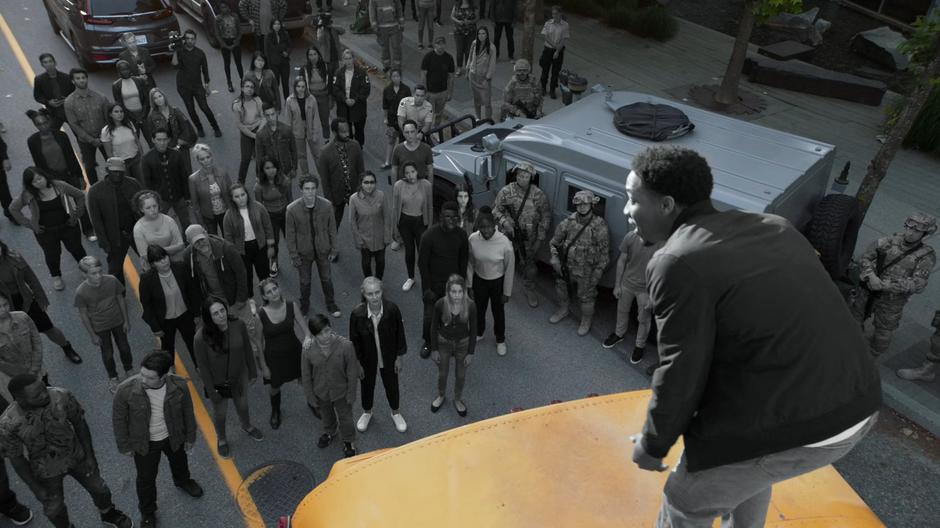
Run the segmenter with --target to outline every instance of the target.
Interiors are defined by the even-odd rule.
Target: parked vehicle
[[[554,209],[553,227],[574,210],[570,202],[578,190],[591,190],[601,199],[596,210],[609,224],[612,252],[616,252],[620,241],[630,228],[623,211],[626,199],[624,185],[633,156],[650,145],[671,143],[696,150],[709,161],[715,181],[712,198],[718,208],[771,213],[786,217],[811,240],[832,277],[841,278],[850,261],[861,221],[856,198],[838,193],[826,195],[835,156],[834,146],[648,95],[623,91],[595,93],[538,120],[511,119],[502,123],[481,125],[434,147],[435,200],[453,199],[456,183],[469,183],[473,190],[472,201],[477,207],[492,204],[499,189],[506,184],[507,171],[524,160],[533,164],[539,172],[538,186],[545,192]],[[696,127],[689,135],[658,143],[625,135],[614,127],[612,109],[638,102],[670,105],[684,112]],[[614,271],[611,265],[601,284],[610,286]],[[547,243],[541,257],[548,261]]]
[[[219,5],[223,2],[227,3],[234,13],[238,13],[238,0],[174,0],[174,4],[180,9],[189,14],[202,25],[209,43],[214,47],[219,47],[219,43],[214,34],[215,20]],[[310,3],[305,0],[287,0],[287,16],[281,23],[289,30],[304,28],[306,16],[311,13]],[[242,31],[244,36],[252,33],[247,20],[242,20]]]
[[[167,0],[43,0],[50,24],[54,32],[60,35],[75,52],[81,65],[89,70],[104,64],[113,64],[124,47],[120,40],[123,33],[132,31],[136,36],[138,45],[148,50],[152,57],[169,56],[170,32],[180,33],[180,27],[173,10]]]

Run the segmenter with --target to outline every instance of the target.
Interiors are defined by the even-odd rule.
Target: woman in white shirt
[[[243,184],[237,183],[229,188],[228,195],[232,206],[226,211],[223,221],[223,237],[233,244],[245,263],[249,292],[252,288],[252,268],[260,281],[269,277],[270,261],[276,258],[274,232],[269,214],[263,206],[252,199]]]
[[[106,125],[102,128],[100,139],[108,157],[119,157],[123,159],[129,175],[138,181],[142,181],[140,161],[142,149],[140,143],[138,129],[130,118],[122,105],[114,102],[109,108],[106,118]]]
[[[236,116],[238,127],[241,133],[240,150],[241,159],[239,169],[238,180],[241,184],[245,182],[250,163],[255,154],[255,141],[256,135],[265,122],[262,99],[257,94],[257,84],[254,79],[246,78],[241,81],[241,95],[233,102],[232,109]]]
[[[138,211],[142,216],[136,223],[133,230],[135,245],[138,253],[141,257],[140,261],[143,272],[149,269],[149,263],[146,258],[148,245],[159,245],[174,261],[180,255],[185,245],[180,229],[176,222],[168,215],[161,213],[161,198],[157,192],[150,190],[143,190],[136,193],[133,199],[133,203]]]
[[[494,322],[494,329],[497,345],[497,355],[504,356],[508,350],[505,343],[506,331],[504,306],[509,300],[513,286],[515,258],[512,242],[502,233],[497,230],[495,220],[489,206],[480,207],[476,224],[478,230],[471,234],[468,241],[469,245],[467,279],[467,289],[472,288],[473,298],[476,304],[477,340],[483,339],[486,326],[486,309],[491,305]]]

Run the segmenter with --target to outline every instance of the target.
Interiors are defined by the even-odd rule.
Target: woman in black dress
[[[302,346],[294,327],[300,328],[308,338],[308,330],[297,302],[287,301],[282,297],[277,281],[269,277],[258,284],[264,303],[259,313],[262,326],[264,340],[263,353],[260,357],[264,383],[269,385],[271,408],[270,424],[273,429],[278,429],[281,422],[281,385],[300,378],[301,350]]]

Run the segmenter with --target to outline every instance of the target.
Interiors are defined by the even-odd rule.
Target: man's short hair
[[[267,111],[272,109],[276,111],[276,107],[272,104],[268,103],[264,103],[262,106],[262,111],[263,113]]]
[[[69,74],[70,79],[73,79],[76,74],[85,74],[87,78],[88,74],[88,73],[86,69],[78,67],[77,67],[70,69]]]
[[[168,352],[159,349],[155,349],[148,353],[141,361],[141,366],[157,373],[158,376],[162,376],[168,373],[173,363],[173,359]]]
[[[151,138],[155,140],[157,133],[162,133],[167,134],[168,138],[172,136],[171,135],[169,131],[164,127],[157,127],[152,130],[151,134]]]
[[[88,255],[79,260],[78,266],[83,273],[86,272],[95,267],[103,267],[101,262],[96,256]]]
[[[419,128],[417,123],[415,120],[411,119],[406,119],[402,124],[402,130],[403,130],[405,126],[412,125],[414,126],[416,130]]]
[[[39,54],[39,59],[40,63],[46,58],[51,58],[55,62],[55,58],[52,53],[46,52]]]
[[[25,373],[23,374],[19,374],[11,378],[8,384],[8,390],[10,394],[14,399],[24,395],[24,391],[26,387],[31,385],[37,381],[37,377],[32,374]]]
[[[330,129],[334,134],[338,132],[338,128],[340,124],[349,124],[349,121],[344,118],[334,118],[330,124]]]
[[[313,175],[309,174],[299,179],[299,188],[303,188],[306,183],[312,182],[318,189],[320,186],[320,181],[318,177]]]
[[[416,92],[419,90],[423,91],[423,92],[427,93],[427,89],[425,85],[423,84],[416,84],[414,88],[414,92]]]
[[[186,36],[191,35],[196,38],[197,34],[193,29],[188,29],[184,31],[183,35]]]
[[[452,211],[459,214],[459,207],[456,201],[448,201],[443,203],[441,209],[442,213],[445,211]]]
[[[642,181],[644,186],[650,190],[664,196],[672,196],[678,205],[687,206],[709,198],[713,187],[713,178],[707,161],[695,151],[687,148],[668,146],[654,146],[643,151],[633,158],[632,169]]]

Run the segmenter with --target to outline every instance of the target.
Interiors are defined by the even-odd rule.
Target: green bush
[[[630,23],[629,31],[638,36],[645,38],[649,38],[661,41],[666,41],[674,37],[678,30],[678,24],[674,17],[669,13],[667,9],[658,5],[656,5],[639,11],[634,14]]]
[[[903,143],[907,147],[913,147],[925,152],[940,154],[940,89],[934,89],[921,112],[915,120]]]
[[[633,32],[633,27],[634,19],[638,14],[635,1],[628,1],[616,6],[606,13],[604,20],[609,26]]]

